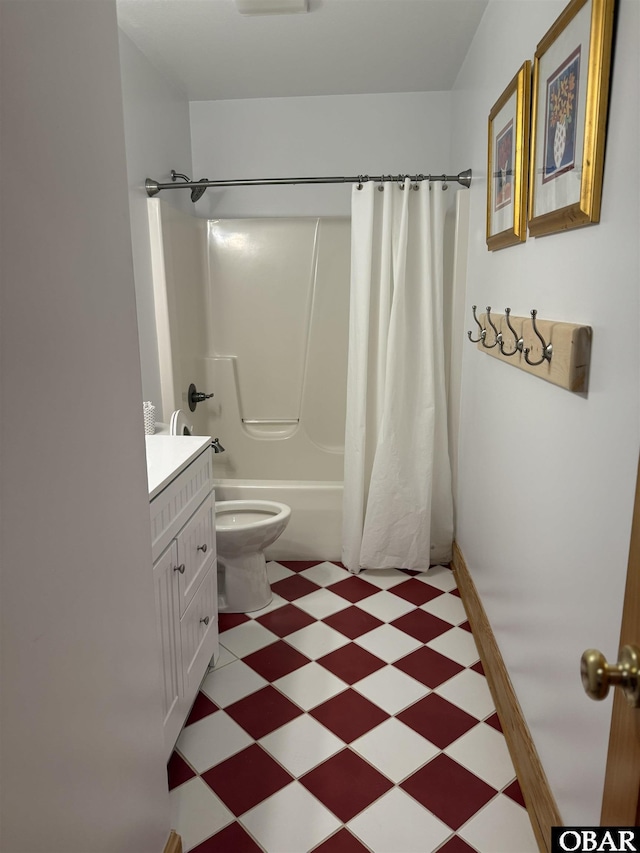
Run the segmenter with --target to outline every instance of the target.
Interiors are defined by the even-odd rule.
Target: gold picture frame
[[[531,159],[529,182],[529,232],[534,238],[599,222],[600,214],[615,5],[615,0],[571,0],[537,46],[533,68]]]
[[[488,156],[486,241],[489,250],[493,251],[525,241],[527,234],[526,221],[531,75],[531,63],[527,60],[517,72],[491,110],[488,121]]]

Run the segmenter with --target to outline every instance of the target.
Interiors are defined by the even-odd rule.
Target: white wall
[[[466,328],[472,328],[470,304],[510,307],[518,315],[536,307],[541,317],[590,324],[594,328],[589,397],[577,396],[480,353],[471,344],[465,343],[458,487],[458,540],[485,605],[565,823],[598,824],[612,701],[593,703],[582,692],[578,664],[583,649],[595,646],[616,660],[639,442],[639,307],[638,54],[639,6],[636,0],[621,0],[610,109],[601,223],[575,231],[529,240],[525,244],[490,254],[485,246],[487,116],[494,102],[566,4],[561,2],[490,2],[458,79],[453,99],[453,161],[473,167],[467,289]]]
[[[191,146],[188,99],[154,68],[129,38],[120,31],[120,53],[131,223],[143,390],[144,399],[153,401],[158,408],[161,401],[149,242],[147,197],[143,184],[148,177],[161,182],[169,181],[171,168],[191,176]],[[187,190],[171,194],[165,193],[160,197],[186,212],[193,213],[193,207]]]
[[[194,174],[199,178],[219,179],[318,176],[348,176],[364,174],[441,173],[449,169],[450,131],[450,92],[427,92],[404,94],[354,95],[192,102],[190,106]],[[197,206],[199,215],[209,218],[231,218],[249,216],[319,216],[350,215],[351,185],[337,185],[209,189]],[[455,163],[456,173],[468,166]]]
[[[0,693],[1,850],[13,853],[156,853],[163,849],[169,829],[161,711],[133,275],[128,210],[115,2],[33,1],[1,3],[2,44],[2,306],[0,331],[2,376],[1,580],[2,682]]]

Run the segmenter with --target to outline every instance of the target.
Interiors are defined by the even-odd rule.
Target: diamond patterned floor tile
[[[388,714],[379,707],[352,689],[348,689],[314,708],[310,713],[326,727],[332,731],[346,743],[349,743],[389,718]]]
[[[302,777],[300,781],[313,795],[325,805],[344,823],[348,821],[378,798],[393,786],[389,780],[349,749],[345,749]]]
[[[202,778],[231,811],[238,817],[291,782],[293,777],[257,744],[253,744],[202,774]]]
[[[400,787],[453,829],[457,829],[496,795],[497,791],[451,759],[442,754],[435,758],[403,782]]]
[[[341,563],[317,561],[269,561],[267,569],[274,594],[270,605],[251,614],[220,614],[220,653],[204,681],[167,767],[174,826],[182,836],[184,853],[439,853],[532,853],[536,848],[520,790],[452,572],[442,565],[421,573],[404,570],[369,571],[352,576]]]

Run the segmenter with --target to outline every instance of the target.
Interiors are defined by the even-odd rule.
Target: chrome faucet
[[[217,437],[212,439],[211,447],[212,445],[214,452],[215,453],[221,453],[225,451],[225,449],[220,443],[218,438]]]

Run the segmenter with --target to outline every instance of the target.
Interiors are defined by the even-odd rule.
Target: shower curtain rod
[[[188,188],[192,190],[192,200],[196,202],[208,187],[253,186],[308,184],[356,183],[360,185],[369,181],[380,183],[388,181],[402,181],[406,178],[410,178],[412,182],[430,181],[458,183],[468,189],[472,178],[472,170],[468,169],[455,175],[425,175],[421,174],[413,175],[385,175],[375,176],[363,175],[347,177],[313,177],[225,180],[216,181],[205,179],[198,181],[191,181],[185,176],[172,171],[172,183],[160,183],[148,177],[145,182],[145,188],[149,197],[153,197],[164,189]],[[176,182],[176,178],[180,178],[181,182]]]

